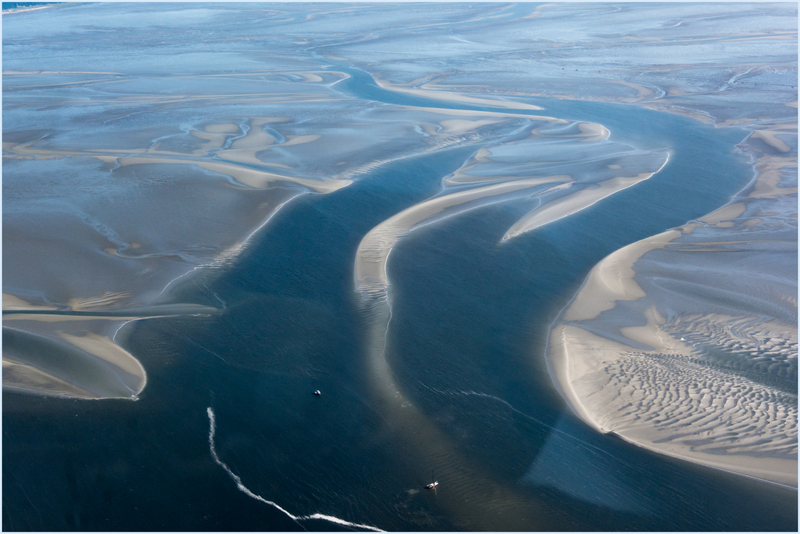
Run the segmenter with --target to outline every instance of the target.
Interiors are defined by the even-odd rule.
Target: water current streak
[[[224,469],[237,485],[238,489],[250,497],[276,508],[301,526],[299,522],[310,520],[323,520],[344,526],[349,527],[379,532],[383,532],[383,530],[369,525],[354,523],[336,517],[318,513],[304,516],[297,516],[292,514],[277,504],[262,497],[254,493],[243,484],[240,477],[233,472],[219,457],[215,445],[215,435],[216,431],[215,416],[213,409],[208,406],[207,411],[210,426],[209,435],[209,445],[211,454],[215,462]]]
[[[520,494],[500,482],[479,465],[474,464],[461,454],[452,439],[426,418],[396,382],[387,355],[391,351],[390,330],[392,315],[392,299],[388,283],[371,287],[367,285],[357,286],[360,294],[362,312],[367,319],[367,361],[374,389],[376,407],[398,427],[418,456],[418,461],[425,471],[433,470],[441,484],[442,492],[437,495],[437,505],[446,510],[459,521],[460,530],[489,530],[506,531],[530,529],[532,524],[537,530],[550,530],[554,528],[543,515],[539,503]]]

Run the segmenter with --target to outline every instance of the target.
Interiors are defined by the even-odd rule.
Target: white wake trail
[[[349,527],[364,529],[377,532],[384,532],[383,530],[369,525],[354,523],[336,517],[318,513],[304,516],[295,516],[277,504],[262,497],[254,493],[243,484],[240,477],[233,472],[218,456],[215,445],[215,435],[216,431],[215,416],[212,408],[208,406],[207,411],[209,419],[210,428],[209,435],[209,445],[211,454],[215,462],[223,468],[234,481],[237,485],[238,489],[250,497],[269,505],[277,509],[299,524],[303,520],[323,520]]]

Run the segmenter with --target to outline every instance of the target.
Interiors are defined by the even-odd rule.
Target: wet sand
[[[137,318],[69,317],[45,315],[5,314],[3,334],[3,361],[4,387],[12,390],[86,399],[130,398],[136,400],[146,384],[147,376],[145,370],[136,358],[117,344],[116,335],[125,324]]]
[[[763,155],[755,159],[756,180],[732,202],[697,221],[620,249],[597,265],[549,333],[548,360],[551,373],[577,415],[602,432],[613,432],[633,443],[664,454],[793,487],[797,487],[797,369],[796,230],[788,206],[796,205],[796,154],[783,156]],[[755,133],[741,147],[750,149],[750,139],[767,139],[781,154],[786,152],[771,134]]]
[[[445,89],[433,81],[416,80],[406,85],[393,84],[376,76],[375,81],[381,88],[400,93],[447,101],[467,104],[471,104],[521,110],[537,111],[544,108],[534,105],[495,99],[481,98]],[[430,75],[426,79],[431,80]]]
[[[218,364],[179,384],[212,400],[174,399],[168,385],[158,391],[181,420],[200,414],[200,426],[175,439],[176,451],[209,431],[200,453],[213,472],[202,486],[218,474],[236,496],[273,505],[294,520],[319,520],[373,529],[401,514],[396,492],[416,499],[392,478],[374,508],[339,493],[337,474],[375,482],[383,475],[353,476],[391,443],[418,472],[434,466],[449,488],[417,509],[446,509],[449,521],[418,523],[411,505],[397,524],[493,529],[568,528],[613,509],[556,492],[548,509],[549,482],[530,487],[500,456],[519,452],[513,439],[479,453],[470,449],[472,414],[429,410],[434,403],[408,384],[429,384],[424,374],[404,378],[395,299],[387,265],[402,239],[423,228],[438,229],[484,208],[510,221],[490,244],[520,253],[512,261],[571,262],[558,249],[573,236],[552,231],[558,221],[580,220],[644,186],[681,156],[645,137],[630,136],[649,115],[627,114],[623,107],[640,106],[750,133],[739,149],[750,156],[758,178],[724,208],[618,250],[599,263],[551,328],[547,352],[531,355],[549,366],[555,386],[585,423],[652,451],[795,488],[797,471],[796,86],[796,29],[763,30],[794,7],[545,5],[433,6],[396,13],[414,20],[406,34],[370,6],[335,8],[210,8],[167,11],[161,27],[146,22],[155,6],[123,5],[125,33],[114,30],[118,7],[100,4],[14,15],[20,26],[8,25],[4,101],[4,386],[8,391],[84,399],[138,399],[148,384],[148,371],[137,358],[172,358],[126,339],[133,326],[162,317],[232,317],[220,336],[234,342],[250,295],[237,294],[236,311],[212,282],[246,263],[251,246],[288,218],[299,205],[318,227],[280,227],[283,248],[261,248],[249,282],[264,290],[241,348],[259,353],[222,355],[203,345],[194,352]],[[360,420],[341,433],[322,424],[312,429],[338,459],[346,449],[369,452],[348,466],[263,439],[264,429],[236,419],[243,406],[264,402],[272,392],[331,377],[364,364],[369,375],[353,398],[381,423],[371,427]],[[312,306],[299,281],[284,302],[281,271],[265,282],[261,264],[290,264],[299,272],[319,261],[314,247],[347,264],[345,301],[356,291],[361,324],[343,332],[364,337],[365,348],[344,339],[340,367],[305,349],[305,339],[288,339],[284,353],[272,352],[273,335],[291,337],[299,323],[291,312],[274,325],[263,320],[275,302],[309,310],[309,338],[348,313],[350,303]],[[436,394],[461,408],[464,398],[491,399],[490,422],[501,405],[527,421],[523,438],[534,444],[553,429],[527,413],[547,401],[550,385],[520,378],[529,367],[502,382],[493,367],[514,366],[513,340],[528,335],[522,312],[486,335],[487,379],[454,391],[448,381]],[[411,172],[402,187],[372,184],[370,203],[354,194],[353,207],[365,221],[382,199],[400,197],[409,201],[362,229],[346,214],[314,220],[316,194],[329,201],[376,177],[382,167],[428,154],[445,157],[453,147],[467,155],[462,165],[425,190]],[[311,407],[303,413],[283,395],[261,421],[308,441]],[[345,261],[313,240],[324,228],[360,228]],[[97,40],[132,53],[108,57],[86,46],[84,17],[99,13]],[[620,461],[641,469],[654,456],[619,442]],[[672,517],[641,524],[633,514],[617,518],[620,528],[685,525]],[[567,435],[570,445],[588,450],[617,441],[598,435],[585,441]],[[702,526],[724,524],[720,513],[708,520],[702,503],[688,516]],[[188,465],[160,489],[172,495],[172,480],[197,471],[197,456]],[[545,466],[559,478],[574,462],[564,458]],[[315,468],[331,486],[302,486]],[[541,238],[553,245],[542,260],[530,247]],[[277,494],[286,509],[263,497],[272,487],[292,489]],[[742,499],[745,491],[732,476],[722,486]],[[217,453],[215,414],[224,411],[229,396]],[[624,104],[616,109],[579,105],[594,100]],[[358,38],[340,28],[355,13]],[[612,493],[638,487],[633,477],[608,490]],[[250,397],[238,387],[255,376],[259,381]],[[569,517],[576,505],[590,512],[579,523]],[[682,507],[664,493],[654,493],[673,511]],[[363,88],[344,89],[359,73],[365,74]],[[548,280],[531,280],[559,302]],[[45,53],[26,57],[35,36]],[[404,469],[372,462],[373,472]],[[456,347],[471,331],[445,338]],[[286,472],[262,483],[272,466]],[[590,454],[579,469],[602,464]],[[542,460],[533,444],[524,460]],[[750,64],[756,55],[771,63],[761,68]],[[450,368],[460,368],[462,354],[453,353]],[[417,167],[419,175],[436,173],[433,165]],[[337,279],[317,292],[335,292]],[[215,28],[197,39],[196,28]]]
[[[796,108],[796,84],[795,27],[784,32],[752,30],[742,34],[716,27],[714,37],[672,37],[668,29],[656,37],[643,30],[626,38],[662,48],[679,43],[690,46],[703,42],[733,43],[739,41],[787,52],[773,57],[774,65],[755,67],[731,58],[712,46],[682,65],[663,65],[646,54],[631,56],[630,78],[623,81],[613,69],[592,65],[592,53],[569,55],[577,68],[565,71],[559,43],[541,50],[543,67],[530,79],[506,80],[506,94],[551,96],[571,100],[600,100],[626,103],[690,117],[700,122],[750,131],[740,150],[750,155],[757,179],[726,206],[695,221],[627,247],[606,258],[592,270],[582,288],[551,329],[547,358],[555,383],[580,418],[602,431],[613,432],[643,447],[691,461],[795,487],[797,483],[797,265],[796,224],[797,124],[788,108]],[[577,212],[571,205],[590,205],[590,197],[603,198],[602,190],[584,190],[551,202],[514,225],[507,238]],[[438,92],[429,78],[406,83],[380,84],[390,90],[431,97]],[[434,83],[466,88],[481,78],[475,72],[439,76]],[[714,336],[689,345],[690,333],[674,330],[679,325],[713,325]],[[616,12],[588,6],[572,7],[577,17],[598,17],[614,26]],[[622,43],[586,32],[586,41],[616,51]],[[560,10],[550,4],[530,15],[539,21]],[[381,78],[411,76],[400,68],[384,67]],[[452,181],[471,184],[472,177],[464,172]],[[688,19],[682,14],[670,28],[680,28]],[[476,156],[476,163],[485,163],[488,150]],[[696,61],[705,54],[703,67]],[[773,85],[778,78],[788,83]],[[711,49],[717,64],[707,54]],[[705,77],[693,75],[701,69]]]
[[[330,193],[352,182],[345,179],[315,178],[286,174],[287,164],[262,162],[255,155],[271,148],[301,147],[318,139],[318,135],[288,135],[277,140],[264,129],[278,126],[285,118],[253,118],[248,130],[231,123],[207,124],[188,133],[199,143],[194,147],[181,143],[182,151],[168,150],[175,135],[158,136],[147,148],[87,148],[42,146],[41,139],[25,140],[25,134],[5,144],[6,206],[13,205],[4,215],[4,311],[9,340],[6,344],[4,386],[14,390],[83,398],[136,398],[146,384],[146,373],[134,357],[119,345],[114,334],[124,324],[116,318],[126,314],[131,321],[167,315],[216,313],[215,308],[175,303],[167,290],[187,282],[195,274],[224,269],[245,250],[250,239],[286,204],[305,192]],[[14,181],[17,176],[34,176],[43,163],[69,178],[81,172],[84,180],[105,193],[100,197],[89,197],[82,188],[40,190],[38,177],[24,184]],[[37,207],[48,196],[55,199],[57,209],[49,211]],[[85,313],[113,314],[115,318],[87,320]],[[210,160],[208,150],[229,162]],[[59,315],[28,315],[58,309]],[[52,235],[50,227],[60,228],[64,233]],[[46,344],[47,361],[40,359]]]
[[[535,115],[427,108],[389,108],[358,112],[361,123],[320,134],[310,132],[284,116],[258,116],[236,121],[205,120],[187,127],[126,133],[138,145],[111,147],[106,140],[94,147],[65,145],[76,137],[68,132],[22,131],[9,134],[4,142],[6,170],[13,177],[33,176],[37,168],[77,177],[105,192],[108,199],[89,196],[86,189],[71,190],[59,184],[53,192],[40,189],[38,179],[10,187],[7,200],[21,199],[22,209],[11,210],[5,217],[7,312],[54,308],[66,314],[77,312],[133,312],[137,318],[155,317],[176,291],[198,276],[222,272],[246,250],[248,241],[283,207],[304,193],[332,194],[385,163],[418,154],[496,138],[498,146],[481,151],[452,176],[443,178],[442,187],[469,182],[471,189],[442,195],[397,215],[378,230],[380,244],[365,245],[358,257],[381,256],[375,276],[385,283],[385,260],[395,240],[414,227],[493,202],[507,202],[525,193],[540,205],[567,193],[572,208],[550,220],[586,207],[620,189],[613,177],[658,169],[660,154],[632,151],[629,146],[609,141],[605,126]],[[38,386],[9,375],[5,383],[14,389],[70,395],[60,383],[69,379],[53,376],[53,387]],[[92,356],[80,343],[51,332],[47,338],[57,345],[69,344],[71,352]],[[59,208],[51,212],[40,210],[40,203],[55,193]],[[127,361],[109,347],[109,357],[123,373]],[[357,277],[366,276],[374,262],[358,260]],[[14,355],[16,365],[34,365],[21,348]],[[45,229],[53,225],[67,230],[63,236],[50,236]],[[387,135],[401,141],[390,147],[375,141]],[[311,84],[311,91],[319,91],[317,77],[302,77]],[[24,73],[28,77],[50,77],[53,73]],[[580,191],[605,177],[599,188]],[[213,296],[214,306],[225,306],[218,296]],[[539,164],[539,158],[547,158],[552,168]],[[73,336],[101,335],[89,330]],[[392,240],[383,235],[391,225]],[[321,167],[336,173],[320,174]],[[364,242],[376,241],[374,232]],[[78,388],[78,376],[69,375]],[[47,261],[57,255],[59,263]],[[557,153],[562,163],[553,163]]]
[[[490,149],[482,148],[454,173],[442,179],[442,192],[434,198],[417,204],[388,219],[371,230],[363,239],[356,254],[355,281],[357,290],[363,292],[384,291],[389,283],[386,268],[388,256],[399,239],[415,229],[493,203],[519,199],[522,195],[535,202],[535,207],[507,231],[502,242],[583,210],[608,197],[651,177],[667,164],[668,154],[658,151],[637,151],[624,144],[608,141],[609,132],[604,126],[592,123],[570,123],[555,118],[535,117],[538,121],[522,127],[509,140]],[[442,135],[468,132],[509,119],[500,116],[492,119],[462,120],[442,120]],[[624,176],[649,168],[629,179]],[[475,112],[461,111],[461,115],[474,116]],[[558,171],[572,174],[546,175]],[[513,138],[521,135],[525,137],[519,140]]]

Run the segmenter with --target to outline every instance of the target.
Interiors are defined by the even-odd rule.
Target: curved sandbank
[[[614,194],[637,184],[652,177],[657,171],[650,173],[642,173],[633,177],[619,177],[599,183],[593,188],[581,190],[553,201],[520,220],[509,229],[502,239],[504,241],[551,223],[581,211]]]
[[[364,236],[356,253],[355,284],[359,291],[384,289],[388,284],[386,262],[391,250],[399,238],[416,228],[492,203],[505,201],[525,195],[528,202],[535,201],[537,206],[508,230],[502,242],[578,212],[616,193],[651,177],[666,165],[668,154],[659,151],[646,152],[638,151],[625,144],[608,141],[608,129],[592,123],[568,123],[554,119],[544,125],[529,121],[523,139],[515,140],[521,131],[513,132],[508,140],[478,150],[462,167],[442,181],[443,190],[440,195],[412,206],[381,223]],[[466,131],[467,125],[477,129],[492,120],[482,119],[475,121],[458,121],[458,131]],[[550,170],[563,170],[564,174],[547,175]],[[447,191],[456,187],[461,187],[453,193]],[[442,121],[452,127],[451,121]]]
[[[352,180],[323,177],[316,179],[265,170],[256,155],[277,146],[296,150],[314,142],[320,136],[280,134],[273,129],[286,118],[256,117],[245,124],[211,123],[182,134],[184,152],[171,151],[170,136],[160,136],[147,149],[82,149],[45,146],[40,133],[8,135],[4,144],[5,176],[81,175],[79,183],[105,193],[96,197],[83,196],[81,188],[38,189],[35,181],[6,180],[6,212],[4,216],[4,387],[14,391],[88,399],[125,398],[136,399],[146,384],[146,370],[124,347],[118,331],[130,321],[172,315],[217,313],[216,308],[174,302],[170,289],[198,273],[225,267],[245,250],[252,237],[287,203],[305,192],[329,193],[351,184]],[[57,209],[44,210],[29,199],[32,192],[56,203]],[[142,194],[141,181],[151,187]],[[207,157],[212,150],[221,160]]]
[[[661,152],[640,152],[627,145],[608,141],[608,130],[600,125],[554,120],[541,124],[527,120],[528,124],[524,130],[513,131],[503,140],[481,148],[456,172],[442,179],[443,190],[439,195],[405,209],[376,226],[364,236],[355,255],[354,285],[367,321],[367,363],[375,396],[383,412],[399,425],[426,465],[448,481],[448,494],[442,496],[442,505],[468,520],[470,528],[514,529],[536,525],[537,504],[494,482],[489,474],[477,467],[465,463],[451,439],[424,415],[396,382],[389,360],[392,351],[391,338],[392,296],[387,268],[390,255],[397,242],[410,232],[465,212],[500,202],[517,201],[537,203],[533,213],[544,213],[552,220],[567,216],[653,175],[664,166],[667,155]],[[444,127],[462,134],[469,131],[465,122],[448,122]],[[573,174],[548,175],[541,167],[568,170]],[[565,199],[569,202],[569,209],[549,210],[551,204],[558,204]],[[489,118],[471,122],[475,127],[488,124]],[[631,181],[624,178],[627,172],[637,176]],[[492,525],[485,523],[484,517],[492,517]],[[507,522],[499,525],[498,517]],[[651,172],[634,174],[644,169]]]
[[[384,89],[400,93],[454,102],[511,109],[536,111],[544,109],[534,105],[504,100],[497,100],[477,97],[454,91],[437,84],[435,80],[438,76],[429,76],[404,84],[393,83],[380,78],[377,74],[372,74],[373,78],[378,86]]]
[[[514,193],[545,184],[545,180],[534,179],[493,185],[435,198],[402,211],[371,230],[361,241],[356,255],[355,272],[355,286],[362,310],[368,319],[366,327],[366,360],[377,408],[390,418],[425,465],[434,470],[438,477],[448,480],[448,491],[438,497],[440,505],[452,513],[471,529],[489,530],[493,529],[512,530],[524,529],[540,523],[538,504],[516,493],[493,479],[492,475],[480,467],[470,464],[458,450],[457,444],[426,417],[396,383],[389,361],[391,351],[390,332],[392,309],[386,265],[393,245],[406,233],[428,221],[446,217],[485,205],[496,197]],[[554,177],[554,182],[567,177]]]
[[[608,142],[608,131],[600,125],[570,122],[551,117],[464,110],[381,108],[356,111],[358,128],[340,128],[341,116],[327,130],[323,124],[314,132],[284,116],[264,116],[200,122],[173,127],[121,132],[119,141],[112,138],[82,138],[70,132],[35,130],[4,133],[4,170],[8,172],[6,204],[13,207],[4,217],[6,282],[4,304],[6,311],[59,310],[60,321],[67,321],[65,313],[89,312],[125,314],[140,318],[163,314],[152,309],[171,304],[174,290],[199,273],[226,267],[245,250],[248,242],[286,204],[305,192],[328,194],[350,185],[355,178],[388,161],[454,145],[504,140],[458,171],[473,189],[439,197],[395,217],[377,240],[386,240],[386,230],[393,225],[394,238],[434,218],[443,217],[490,202],[507,200],[515,195],[562,195],[568,182],[587,181],[575,158],[604,171],[594,176],[609,178],[650,168],[628,146]],[[71,394],[63,383],[73,380],[74,395],[85,397],[79,377],[49,374],[52,385],[8,373],[4,385],[33,392]],[[14,181],[14,176],[63,176],[105,193],[103,197],[84,196],[82,189],[41,190],[37,180]],[[538,159],[560,157],[565,172],[542,172]],[[68,344],[52,323],[50,332],[35,330],[60,347]],[[57,203],[59,209],[42,211],[38,196]],[[366,241],[364,247],[380,248],[379,256],[386,257],[391,247]],[[33,366],[36,359],[24,359],[18,350],[13,364]],[[123,96],[110,104],[130,106],[129,99]],[[77,338],[103,332],[70,331]],[[399,138],[387,152],[386,135]],[[564,143],[532,150],[558,138]],[[26,75],[47,80],[48,71]],[[47,229],[59,227],[64,233],[54,236]],[[69,354],[84,351],[73,342]],[[369,272],[368,262],[360,262],[362,272]],[[569,148],[580,141],[581,150]]]
[[[88,399],[137,399],[147,382],[146,372],[139,361],[115,342],[115,334],[127,321],[102,319],[63,320],[58,316],[22,316],[5,314],[4,318],[3,335],[3,379],[5,388],[21,392]]]
[[[413,229],[432,219],[439,220],[498,201],[507,200],[508,198],[495,199],[510,193],[514,193],[553,183],[565,183],[572,180],[567,176],[555,176],[551,177],[516,180],[457,192],[431,199],[413,206],[388,219],[368,232],[359,245],[356,255],[355,274],[355,284],[358,291],[363,292],[384,288],[389,284],[386,269],[387,260],[392,248],[401,237]],[[550,192],[560,185],[543,190],[540,194]]]
[[[579,291],[550,329],[546,360],[555,383],[576,414],[600,432],[613,432],[626,440],[662,454],[797,488],[797,252],[796,215],[792,216],[790,206],[796,206],[796,155],[763,157],[756,160],[757,179],[731,203],[698,220],[615,251],[593,268]]]
[[[136,400],[147,384],[147,374],[142,364],[129,352],[123,348],[125,327],[135,321],[159,317],[214,314],[220,312],[215,308],[191,304],[171,304],[137,308],[118,309],[102,308],[100,300],[113,303],[114,295],[88,301],[72,301],[70,310],[59,310],[52,306],[34,306],[12,295],[4,294],[3,333],[3,387],[19,392],[86,399],[123,399]]]
[[[467,134],[496,135],[515,127],[504,115],[460,117],[423,110],[411,113],[402,109],[375,109],[367,112],[354,108],[361,123],[358,128],[340,128],[340,116],[314,134],[285,116],[261,116],[141,129],[116,131],[119,138],[84,138],[71,132],[36,130],[4,132],[5,207],[4,222],[4,310],[21,312],[19,316],[5,316],[18,332],[12,339],[26,339],[23,332],[42,342],[16,343],[13,354],[7,352],[4,386],[18,391],[85,398],[136,397],[145,383],[128,380],[120,391],[115,373],[126,376],[129,355],[106,330],[119,327],[121,316],[137,319],[164,315],[167,306],[179,306],[172,313],[215,313],[214,308],[199,311],[173,303],[175,289],[200,274],[225,268],[245,250],[249,242],[285,204],[307,192],[329,194],[349,185],[358,174],[390,160],[469,141]],[[59,370],[35,353],[45,347],[65,360]],[[399,138],[388,151],[382,139],[388,135]],[[61,177],[52,184],[40,183],[45,176]],[[47,80],[51,72],[26,74]],[[125,96],[112,104],[131,105]],[[89,322],[86,313],[98,313],[98,317]],[[69,369],[82,369],[93,380]],[[220,296],[210,295],[223,308]],[[113,364],[118,371],[105,372]],[[41,314],[49,309],[57,315]]]

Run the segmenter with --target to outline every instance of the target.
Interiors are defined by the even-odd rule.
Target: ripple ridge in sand
[[[778,185],[770,166],[760,162],[758,179],[749,187],[749,194],[699,220],[622,248],[597,264],[549,332],[547,362],[555,383],[576,413],[599,431],[615,433],[636,444],[667,455],[793,487],[797,486],[798,424],[797,395],[797,259],[796,220],[783,204],[796,202],[796,188],[790,179]],[[796,165],[796,156],[788,156],[783,165]]]

